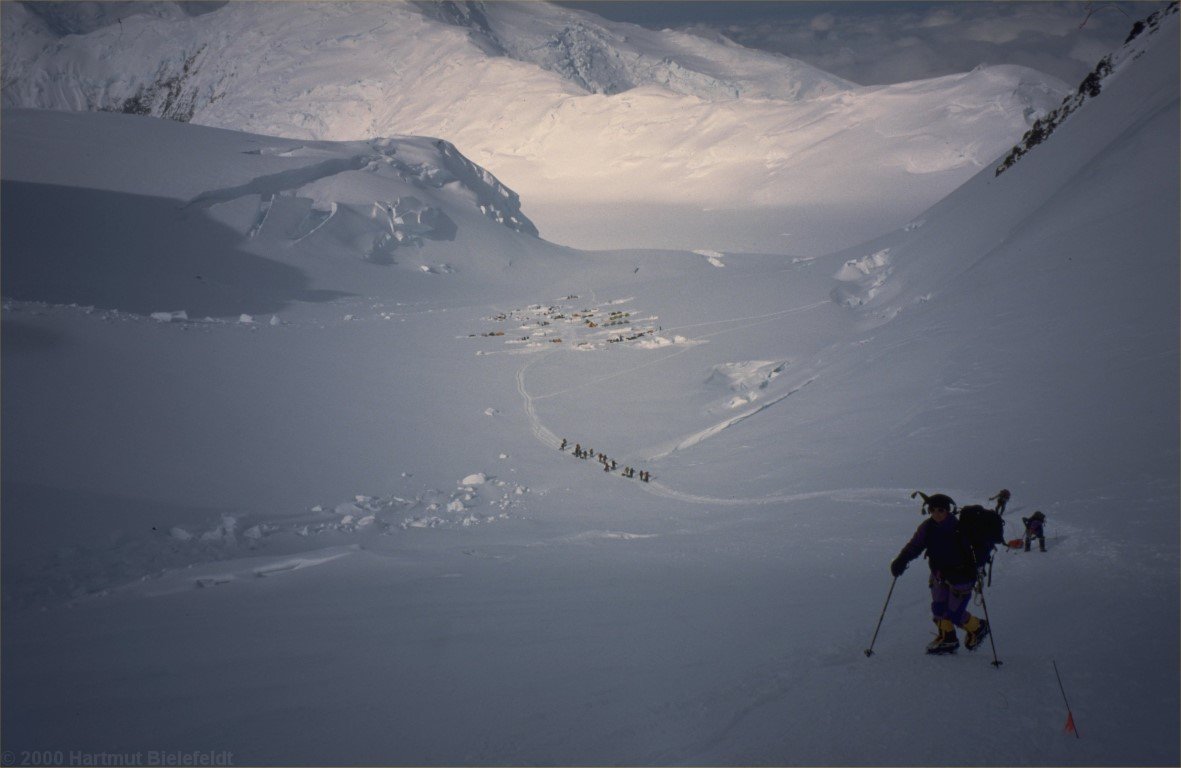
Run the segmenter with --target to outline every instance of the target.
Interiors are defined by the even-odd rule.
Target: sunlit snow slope
[[[1018,139],[1037,115],[1058,103],[1067,85],[1033,70],[1008,66],[984,67],[965,74],[886,87],[861,88],[792,59],[671,31],[656,32],[541,3],[308,3],[234,3],[198,17],[162,11],[95,20],[84,34],[58,36],[45,22],[49,9],[35,14],[19,3],[4,3],[4,106],[125,111],[291,138],[349,140],[406,133],[445,137],[532,202],[532,215],[548,240],[581,247],[707,248],[812,255],[847,246],[897,227],[953,189]]]

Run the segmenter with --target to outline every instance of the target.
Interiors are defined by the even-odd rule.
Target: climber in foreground
[[[988,622],[970,614],[967,609],[979,576],[972,550],[965,540],[954,512],[955,502],[944,494],[924,495],[923,513],[929,509],[930,517],[922,522],[913,536],[889,566],[894,578],[901,576],[910,562],[926,552],[931,573],[929,581],[932,597],[932,612],[938,635],[927,647],[927,653],[934,654],[954,653],[960,645],[956,632],[956,626],[966,631],[964,645],[970,651],[975,650],[989,634]]]

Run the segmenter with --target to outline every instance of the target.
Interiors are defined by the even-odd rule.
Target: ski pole
[[[986,601],[984,597],[984,590],[981,586],[979,593],[981,600],[981,604],[985,617],[985,621],[988,625],[989,631],[988,635],[994,659],[991,664],[999,669],[1002,663],[997,657],[991,623],[988,612]]]
[[[993,666],[998,668],[1002,663],[997,657],[993,635],[986,602],[984,595],[984,575],[981,570],[974,551],[972,553],[972,560],[977,569],[978,576],[977,585],[977,592],[980,598],[980,602],[985,616],[985,621],[989,628],[989,632],[988,636],[994,657],[991,663]]]
[[[866,657],[871,657],[873,654],[873,646],[876,642],[876,638],[880,629],[881,624],[897,580],[897,575],[892,580],[888,594],[872,638],[871,640],[870,647],[865,650]]]

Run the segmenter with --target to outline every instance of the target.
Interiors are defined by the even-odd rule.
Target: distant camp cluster
[[[579,301],[578,295],[570,294],[559,301],[548,304],[537,304],[500,312],[485,319],[498,324],[498,328],[468,333],[468,337],[503,338],[504,344],[537,347],[547,344],[564,344],[584,349],[601,349],[610,344],[626,343],[655,337],[662,327],[656,324],[657,317],[653,315],[633,316],[633,312],[616,309],[612,310],[573,302]]]
[[[612,472],[619,468],[617,462],[601,452],[597,453],[591,449],[583,449],[580,443],[576,443],[573,448],[573,457],[581,459],[595,458],[602,466],[604,472]],[[650,472],[643,470],[637,470],[629,466],[624,466],[620,473],[623,478],[638,478],[643,482],[650,482]],[[558,449],[564,452],[569,444],[567,439],[563,438]]]

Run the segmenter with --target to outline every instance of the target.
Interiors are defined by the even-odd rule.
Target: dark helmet
[[[939,509],[943,509],[950,512],[955,509],[956,505],[953,499],[944,494],[933,494],[925,498],[926,506],[930,510]]]

